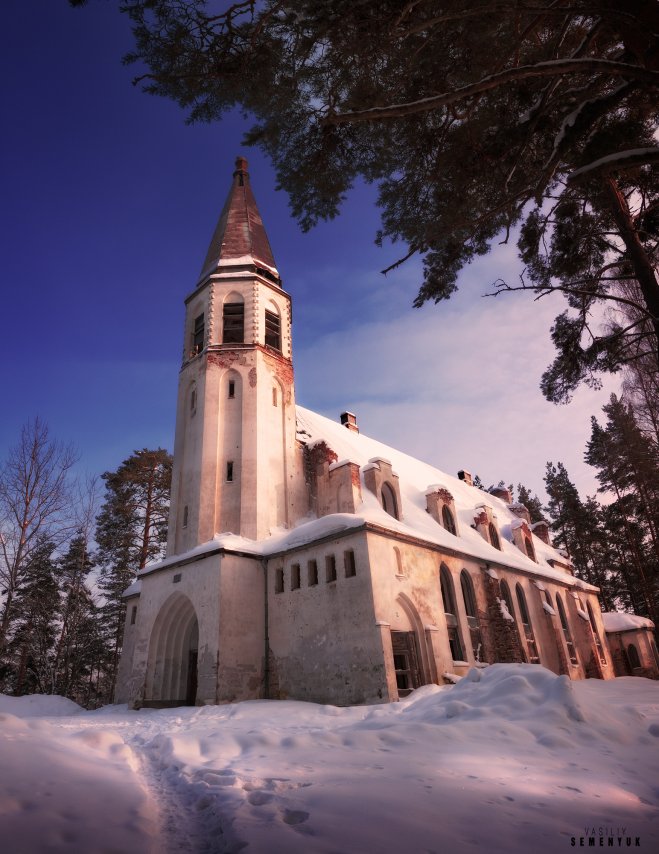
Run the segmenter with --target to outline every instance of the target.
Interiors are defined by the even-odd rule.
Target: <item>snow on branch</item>
[[[643,81],[653,86],[659,87],[659,72],[648,70],[632,64],[592,58],[572,58],[554,60],[516,67],[483,78],[477,82],[445,93],[420,99],[416,101],[337,114],[327,116],[324,121],[328,124],[339,124],[402,117],[436,109],[499,87],[503,85],[532,77],[558,76],[570,73],[603,73],[613,76],[620,76]]]
[[[573,171],[567,180],[568,184],[573,184],[590,177],[594,174],[606,174],[621,169],[626,169],[659,162],[659,147],[645,147],[643,148],[631,149],[610,154],[582,167]]]

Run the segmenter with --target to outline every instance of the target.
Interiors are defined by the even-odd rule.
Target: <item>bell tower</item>
[[[295,403],[291,341],[291,301],[282,284],[252,190],[245,158],[238,157],[229,194],[212,237],[197,285],[186,299],[183,358],[180,372],[167,556],[177,555],[212,539],[216,533],[231,532],[252,539],[266,538],[274,527],[288,527],[294,517],[295,487],[301,480],[301,460],[295,437]]]

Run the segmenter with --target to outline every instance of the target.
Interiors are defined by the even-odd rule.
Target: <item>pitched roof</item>
[[[233,182],[213,235],[201,272],[202,279],[227,263],[251,263],[265,268],[279,278],[269,241],[251,188],[246,159],[238,156],[233,177]]]
[[[363,469],[375,458],[382,458],[392,463],[394,470],[399,476],[403,504],[401,521],[395,520],[384,511],[377,500],[364,488],[362,492],[363,504],[357,515],[389,529],[457,550],[481,560],[509,567],[585,589],[596,589],[561,569],[555,569],[548,561],[553,560],[565,565],[567,559],[559,552],[533,534],[532,539],[537,559],[537,564],[513,544],[512,528],[521,521],[504,501],[492,494],[481,490],[404,453],[366,436],[349,430],[345,426],[297,405],[298,438],[310,446],[323,440],[337,455],[338,461],[349,460],[358,464]],[[453,495],[460,529],[457,537],[443,528],[426,511],[426,493],[429,486],[441,485]],[[488,504],[496,515],[499,529],[501,550],[497,550],[472,528],[476,507],[480,504]]]

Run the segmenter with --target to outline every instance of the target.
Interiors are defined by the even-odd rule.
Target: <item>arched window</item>
[[[270,309],[265,308],[265,345],[271,347],[277,351],[281,351],[281,320],[277,308],[274,303],[270,303]]]
[[[629,644],[627,648],[627,654],[630,666],[632,671],[637,668],[641,668],[641,664],[638,652],[635,645]]]
[[[482,639],[474,589],[472,580],[467,571],[463,570],[460,576],[461,587],[462,591],[469,629],[473,653],[476,661],[481,661],[483,652],[482,645]]]
[[[194,356],[201,352],[204,347],[205,341],[205,319],[204,312],[194,318],[191,340],[191,356]]]
[[[443,563],[440,569],[440,581],[441,591],[448,633],[449,643],[453,661],[460,661],[464,660],[464,655],[460,638],[454,592],[453,584],[450,573],[447,567]]]
[[[565,610],[560,596],[557,592],[556,597],[556,602],[562,629],[569,657],[572,664],[577,664],[577,657],[566,616]]]
[[[501,550],[500,540],[496,528],[492,522],[490,522],[488,528],[490,542],[496,549]]]
[[[527,645],[530,663],[539,663],[540,661],[534,635],[533,629],[531,624],[525,596],[524,592],[519,582],[516,586],[516,593],[520,617],[524,631]]]
[[[532,541],[530,537],[524,537],[525,546],[527,554],[531,560],[536,561],[535,553],[534,548]]]
[[[222,343],[226,344],[231,343],[244,343],[244,326],[245,308],[242,296],[238,293],[232,293],[227,296],[223,306],[223,326]]]
[[[598,630],[591,605],[589,601],[586,602],[587,608],[592,633],[601,664],[606,664],[606,656]]]
[[[453,535],[457,535],[457,532],[455,522],[453,515],[451,511],[447,505],[442,505],[442,515],[443,525],[445,529]]]
[[[504,601],[511,616],[514,618],[515,614],[512,597],[511,594],[510,589],[506,581],[502,580],[500,583],[500,587],[501,595]]]
[[[460,577],[461,585],[465,606],[465,611],[468,618],[477,618],[477,613],[475,597],[473,588],[473,584],[469,575],[465,570],[463,570]]]
[[[383,509],[391,516],[397,519],[399,518],[396,497],[394,490],[387,482],[382,484],[381,491],[381,496]]]

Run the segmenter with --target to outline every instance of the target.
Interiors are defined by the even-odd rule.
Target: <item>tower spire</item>
[[[250,184],[247,159],[239,155],[236,159],[232,185],[216,226],[201,272],[201,280],[218,270],[230,266],[249,264],[262,268],[279,281],[279,277],[269,241]]]

